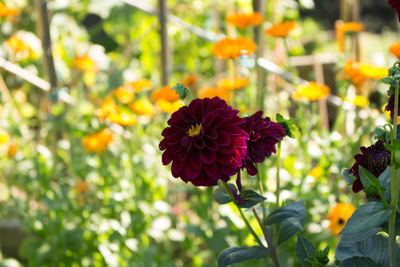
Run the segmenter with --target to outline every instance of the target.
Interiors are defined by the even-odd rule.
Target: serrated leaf
[[[317,252],[317,250],[315,246],[308,240],[301,235],[297,233],[297,241],[295,250],[296,256],[303,266],[309,267],[313,267],[312,266],[307,259],[310,259],[315,257]]]
[[[278,240],[277,244],[279,245],[285,242],[291,238],[294,234],[299,231],[303,231],[302,223],[301,222],[298,218],[294,217],[289,217],[291,218],[286,219],[279,224],[277,230]]]
[[[279,223],[288,218],[293,217],[297,217],[299,220],[301,216],[296,210],[294,210],[286,207],[283,207],[276,209],[269,214],[266,219],[264,223],[267,225],[275,224]]]
[[[368,231],[373,228],[378,227],[387,221],[391,212],[387,209],[384,209],[384,205],[380,202],[369,202],[359,207],[348,220],[343,230],[339,233],[340,235],[353,234],[362,234]]]
[[[253,246],[251,247],[234,247],[228,248],[221,252],[218,258],[218,267],[224,267],[234,263],[239,263],[247,260],[264,258],[268,256],[269,251],[267,248],[259,246]]]
[[[241,208],[250,208],[262,202],[267,199],[265,197],[252,190],[243,190],[239,195],[242,200],[246,202],[242,203],[238,203],[238,206]]]

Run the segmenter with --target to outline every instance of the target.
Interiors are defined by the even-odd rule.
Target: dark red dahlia
[[[395,98],[395,94],[389,94],[389,97],[388,102],[385,108],[386,111],[390,111],[390,115],[392,120],[393,120],[394,112]],[[400,104],[398,110],[398,115],[400,115]]]
[[[169,127],[165,128],[162,133],[163,139],[159,145],[160,150],[164,151],[162,157],[163,164],[167,165],[172,162],[171,170],[174,177],[176,178],[180,177],[184,182],[190,182],[196,186],[212,186],[217,185],[218,180],[228,181],[232,175],[236,173],[241,166],[247,152],[247,143],[248,135],[240,126],[245,121],[237,116],[238,110],[233,109],[223,100],[217,97],[211,99],[207,98],[194,100],[187,106],[182,107],[178,111],[174,112],[168,122]]]
[[[399,19],[399,23],[400,21],[400,0],[388,0],[388,2],[391,7],[396,9]]]
[[[359,166],[361,166],[373,174],[377,177],[386,169],[386,167],[390,165],[391,160],[389,151],[385,149],[383,140],[378,140],[375,144],[368,147],[360,147],[361,153],[354,156],[354,158],[356,161],[350,170],[349,173],[354,175],[357,178],[353,184],[352,188],[353,192],[357,193],[357,192],[361,191],[364,187],[361,182],[359,174]]]
[[[276,149],[275,145],[282,140],[285,135],[285,129],[278,123],[270,121],[270,117],[262,118],[263,112],[259,111],[251,116],[245,118],[245,122],[241,127],[249,134],[249,139],[247,142],[247,147],[248,152],[245,161],[245,166],[249,174],[253,175],[257,174],[257,170],[254,164],[256,162],[262,162],[273,153],[276,153]]]

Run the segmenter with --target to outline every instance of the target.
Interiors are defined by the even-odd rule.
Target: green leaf
[[[365,267],[382,267],[382,265],[378,264],[371,259],[367,257],[354,257],[347,259],[340,264],[339,267],[358,267],[362,266]]]
[[[189,96],[193,98],[191,94],[191,92],[189,88],[185,86],[181,83],[178,83],[178,84],[172,87],[172,89],[176,91],[179,95],[179,96],[181,99],[185,99],[188,94],[189,94]]]
[[[303,266],[310,267],[313,265],[309,263],[306,259],[314,258],[317,254],[317,250],[315,246],[308,240],[301,235],[297,233],[297,241],[295,250],[296,256]]]
[[[394,84],[395,80],[391,77],[383,77],[385,78],[381,78],[380,80],[382,83],[391,85]]]
[[[238,206],[241,208],[250,208],[262,202],[267,199],[265,197],[252,190],[243,190],[239,195],[241,199],[242,199],[246,202],[242,203],[238,203]]]
[[[254,246],[250,247],[234,247],[228,248],[221,252],[221,253],[218,258],[218,267],[224,267],[234,263],[239,263],[247,260],[264,258],[268,256],[269,251],[267,248],[259,246]]]
[[[348,220],[343,230],[339,233],[340,235],[355,234],[362,234],[367,231],[373,228],[378,227],[388,220],[390,214],[390,210],[384,209],[384,205],[380,202],[369,202],[359,207]]]
[[[380,184],[385,190],[383,193],[383,197],[388,201],[392,200],[391,199],[391,168],[389,165],[385,170],[385,171],[380,174],[378,178],[378,180]]]
[[[231,202],[231,199],[228,193],[225,188],[226,187],[219,186],[214,192],[214,197],[216,201],[220,204],[226,204]],[[231,189],[236,192],[237,192],[236,186],[233,184],[228,184]]]
[[[342,174],[343,174],[343,175],[345,179],[349,184],[353,184],[356,179],[356,177],[352,174],[349,173],[350,169],[345,169]]]
[[[297,217],[298,219],[302,215],[295,210],[285,207],[281,207],[277,209],[276,209],[269,214],[264,222],[267,225],[275,224],[280,223],[284,220],[291,217]]]
[[[364,192],[368,195],[374,195],[379,193],[377,192],[382,192],[385,190],[381,186],[378,179],[371,173],[360,165],[359,168],[359,172],[361,181],[364,187]]]
[[[276,114],[276,120],[281,126],[285,128],[285,135],[290,137],[293,138],[295,137],[294,133],[299,130],[295,124],[295,120],[293,118],[285,119],[280,113]]]
[[[358,234],[347,234],[342,236],[340,240],[343,244],[353,244],[361,241],[370,237],[371,236],[375,235],[383,229],[382,227],[374,227],[367,231],[362,234],[356,233]]]
[[[281,222],[278,226],[277,232],[278,238],[277,244],[279,245],[285,242],[291,238],[296,232],[300,230],[303,231],[302,223],[301,222],[298,218],[294,217],[291,217]]]

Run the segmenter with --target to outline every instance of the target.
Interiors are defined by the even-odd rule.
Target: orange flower
[[[26,43],[22,39],[15,35],[5,41],[5,44],[13,51],[14,55],[14,57],[16,57],[20,56],[24,58],[29,57],[27,58],[35,59],[36,57],[36,53],[35,53],[30,45]]]
[[[389,52],[395,56],[399,59],[400,59],[400,42],[395,42],[397,43],[392,43],[394,44],[390,45],[389,50]]]
[[[75,185],[74,186],[74,191],[77,193],[86,193],[89,189],[89,187],[87,183],[80,178],[79,177]]]
[[[189,88],[194,86],[197,82],[197,78],[196,75],[192,74],[187,75],[182,81],[181,81],[184,86],[189,87]]]
[[[199,98],[212,98],[217,96],[226,101],[229,101],[230,97],[230,92],[227,90],[223,88],[215,87],[202,87],[204,88],[200,89],[199,96]]]
[[[350,97],[346,96],[344,99],[345,102],[349,102],[358,107],[364,107],[369,105],[369,99],[363,96],[359,95],[354,95],[356,96]]]
[[[114,92],[114,94],[117,99],[120,103],[126,104],[130,103],[134,100],[135,96],[134,92],[129,87],[125,86],[120,86],[122,87],[118,87]]]
[[[151,89],[153,85],[152,85],[151,81],[150,81],[146,79],[138,79],[138,80],[131,82],[129,82],[125,83],[133,87],[136,93],[138,93],[142,91]]]
[[[172,113],[176,111],[181,107],[184,106],[184,102],[183,101],[179,99],[173,102],[168,101],[164,99],[161,99],[156,102],[156,106],[160,108],[161,111],[168,113]]]
[[[162,99],[163,99],[169,102],[174,102],[179,99],[179,95],[177,94],[175,90],[173,90],[171,85],[169,85],[160,88],[154,91],[151,95],[151,99],[152,101],[156,101]]]
[[[155,115],[155,111],[153,106],[150,101],[146,98],[142,98],[129,105],[132,111],[139,115],[144,116],[152,117]]]
[[[248,27],[249,26],[253,26],[260,25],[262,22],[262,17],[260,13],[257,12],[249,14],[237,13],[228,14],[226,17],[226,21],[229,23],[234,25],[239,28],[244,29]]]
[[[315,180],[319,179],[319,176],[320,178],[323,172],[323,169],[319,166],[318,166],[314,168],[307,174],[309,175],[313,177],[314,177]]]
[[[0,2],[0,17],[4,17],[2,18],[9,16],[15,16],[19,14],[19,10],[15,8],[11,8],[7,6]]]
[[[240,38],[226,38],[221,40],[214,44],[213,49],[214,56],[215,55],[225,59],[233,58],[237,58],[241,55],[250,55],[255,51],[257,47],[255,43],[250,39],[242,37],[238,37]]]
[[[350,22],[344,23],[343,21],[339,20],[335,23],[336,34],[337,46],[338,44],[339,51],[344,52],[344,37],[345,33],[352,33],[359,32],[363,29],[363,25],[359,23],[355,22]]]
[[[103,101],[98,109],[95,110],[95,115],[99,117],[99,118],[103,118],[103,119],[109,116],[110,114],[118,112],[118,107],[115,102],[113,98],[109,96],[107,96]]]
[[[346,75],[357,88],[360,88],[367,79],[380,79],[387,76],[388,74],[388,69],[383,67],[380,67],[364,63],[362,63],[352,60],[350,60],[345,63],[344,70]]]
[[[298,99],[305,98],[311,101],[313,101],[326,98],[330,93],[330,90],[328,86],[321,84],[320,84],[313,82],[309,82],[309,83],[302,85],[298,86],[296,91],[293,95],[294,99]]]
[[[10,158],[14,157],[18,149],[18,147],[17,142],[16,144],[13,140],[9,145],[7,153],[7,156]]]
[[[275,24],[271,27],[265,31],[265,33],[273,37],[286,37],[297,25],[297,23],[293,21],[286,21],[284,22]]]
[[[233,79],[229,78],[220,79],[217,84],[218,87],[221,88],[228,90],[240,89],[248,85],[248,81],[249,82],[247,77],[238,77]]]
[[[331,211],[328,216],[328,221],[329,219],[330,223],[328,227],[334,235],[338,235],[339,233],[344,227],[347,221],[352,215],[355,210],[354,206],[350,204],[341,203],[337,203],[337,204]]]
[[[72,63],[73,66],[80,70],[84,72],[95,73],[98,71],[98,67],[96,63],[87,55],[84,56],[76,57],[75,57]]]
[[[84,137],[82,141],[82,145],[83,145],[86,152],[91,152],[100,153],[103,151],[107,150],[108,144],[112,141],[113,137],[112,133],[110,129],[105,129],[101,131],[93,133]]]

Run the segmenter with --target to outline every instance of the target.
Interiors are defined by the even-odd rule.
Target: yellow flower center
[[[201,127],[202,127],[201,123],[199,124],[193,125],[188,129],[187,134],[192,137],[200,134]]]

